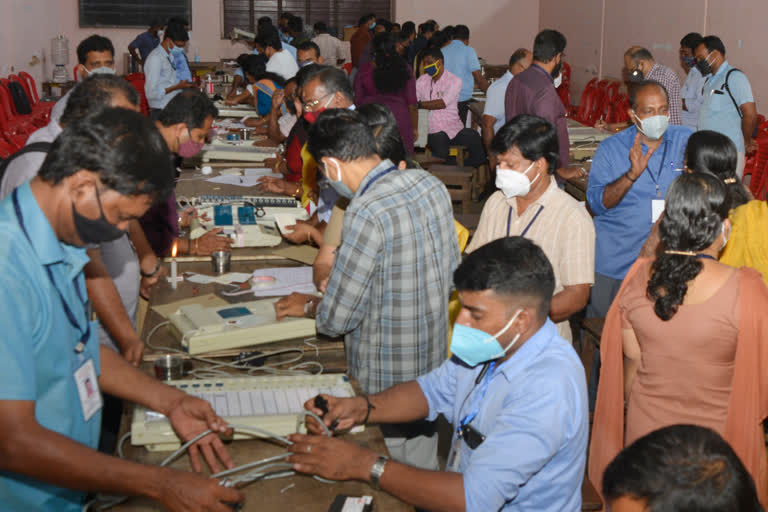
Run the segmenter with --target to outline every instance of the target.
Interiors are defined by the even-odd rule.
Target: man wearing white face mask
[[[74,79],[79,82],[92,74],[115,74],[114,49],[112,42],[108,38],[94,34],[80,42],[76,51],[79,63],[75,71]],[[71,90],[56,102],[51,112],[50,121],[57,124],[59,121],[65,109],[72,90]]]
[[[576,512],[581,509],[581,493],[588,433],[586,385],[583,367],[570,344],[558,336],[555,326],[547,317],[555,284],[553,269],[541,248],[519,236],[493,241],[468,256],[453,275],[462,305],[452,336],[453,357],[428,374],[367,397],[340,398],[323,395],[328,405],[325,415],[311,398],[304,407],[322,416],[327,427],[337,423],[339,429],[347,429],[356,424],[400,422],[443,415],[456,427],[446,469],[441,472],[427,472],[401,463],[337,438],[321,435],[292,435],[291,458],[295,470],[341,480],[363,480],[419,508],[431,510]],[[321,425],[310,419],[307,427],[313,434],[322,434]]]
[[[604,318],[629,268],[636,259],[654,223],[663,211],[666,190],[682,169],[686,144],[692,132],[687,126],[669,125],[669,99],[665,88],[657,82],[645,81],[630,88],[630,105],[629,116],[634,125],[606,139],[600,144],[593,159],[587,189],[587,200],[594,217],[596,236],[595,283],[592,289],[587,317]],[[590,385],[590,400],[594,402],[599,371],[599,352],[597,352]]]
[[[308,149],[338,194],[351,200],[344,217],[343,234],[322,300],[314,295],[294,294],[276,303],[276,316],[307,316],[316,318],[318,331],[331,336],[344,336],[350,375],[359,380],[364,393],[375,393],[398,383],[414,379],[438,367],[445,357],[448,322],[448,302],[451,286],[451,274],[458,264],[460,257],[450,198],[444,184],[429,173],[419,170],[398,170],[391,161],[379,157],[375,138],[360,114],[350,110],[334,109],[321,114],[310,130]],[[437,469],[437,438],[430,424],[389,425],[385,438],[393,456],[423,468]]]
[[[554,127],[544,119],[522,114],[501,128],[490,144],[497,160],[496,185],[500,190],[491,195],[483,209],[478,227],[466,251],[470,253],[492,240],[510,236],[522,236],[536,242],[544,251],[555,269],[555,288],[549,316],[557,325],[560,336],[570,341],[573,337],[567,318],[586,307],[589,297],[590,287],[594,280],[594,256],[595,234],[593,224],[585,208],[569,195],[560,189],[553,177],[558,156],[558,142]]]

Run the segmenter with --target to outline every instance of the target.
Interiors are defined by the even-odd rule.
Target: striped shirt
[[[351,376],[358,379],[364,392],[374,393],[425,374],[437,367],[445,360],[448,337],[448,302],[452,284],[452,276],[460,257],[450,197],[443,183],[427,172],[419,170],[398,171],[389,160],[384,160],[364,178],[346,211],[343,224],[342,238],[330,276],[326,293],[316,311],[317,330],[331,336],[345,335],[346,354]]]
[[[666,88],[669,98],[669,104],[670,124],[677,125],[682,125],[682,120],[681,116],[682,108],[682,104],[680,92],[680,84],[678,75],[671,68],[655,62],[645,79],[658,82]]]
[[[478,227],[466,251],[468,253],[494,240],[507,236],[523,236],[540,246],[553,266],[555,278],[555,294],[561,292],[566,285],[594,284],[595,233],[593,222],[584,206],[558,187],[553,177],[550,177],[551,183],[544,193],[518,217],[515,197],[507,199],[500,190],[495,192],[488,200],[482,211]],[[568,320],[557,323],[559,334],[568,341],[573,341]]]
[[[416,80],[416,92],[417,100],[423,102],[442,99],[446,108],[434,110],[429,110],[428,133],[431,134],[445,132],[451,140],[464,128],[458,113],[458,105],[459,97],[462,87],[462,82],[460,78],[445,69],[439,79],[435,82],[429,74],[424,74]]]

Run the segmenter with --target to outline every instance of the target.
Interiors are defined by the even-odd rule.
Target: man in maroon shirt
[[[559,143],[559,159],[557,173],[560,177],[566,179],[577,177],[584,172],[581,168],[568,168],[569,158],[569,141],[565,108],[557,93],[556,86],[560,76],[566,42],[565,36],[556,30],[543,30],[535,38],[533,49],[533,63],[528,69],[515,76],[508,85],[505,96],[505,117],[508,121],[521,114],[534,115],[545,119],[555,126]]]
[[[352,36],[350,39],[350,46],[351,60],[353,67],[357,68],[359,65],[359,60],[364,48],[368,45],[372,38],[371,32],[370,32],[376,23],[376,18],[374,14],[369,14],[360,18],[357,31]]]

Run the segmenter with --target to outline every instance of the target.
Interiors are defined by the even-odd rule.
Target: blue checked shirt
[[[448,302],[452,284],[452,273],[458,265],[460,256],[450,196],[442,182],[427,172],[419,170],[397,171],[389,160],[384,160],[364,178],[346,211],[343,225],[342,238],[329,279],[327,291],[316,312],[317,330],[331,336],[345,335],[346,354],[351,376],[358,379],[365,393],[374,393],[425,374],[440,365],[445,358],[448,338]]]

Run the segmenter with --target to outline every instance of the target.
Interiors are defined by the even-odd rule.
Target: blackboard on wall
[[[164,24],[170,17],[177,17],[187,20],[191,24],[191,0],[79,0],[79,27],[136,27],[147,28],[152,20],[157,20]]]

